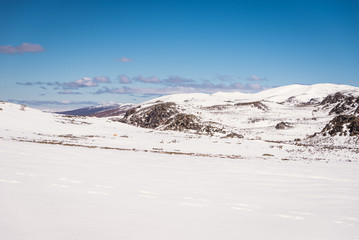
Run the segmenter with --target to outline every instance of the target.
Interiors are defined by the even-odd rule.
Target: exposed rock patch
[[[287,122],[281,122],[277,124],[276,124],[275,128],[278,130],[286,129],[291,128],[292,128],[292,124]]]
[[[268,110],[268,107],[266,105],[259,101],[255,101],[257,102],[253,102],[237,103],[233,105],[238,106],[250,106],[256,108],[257,108],[264,111]]]
[[[352,96],[349,96],[345,98],[332,109],[329,113],[330,114],[341,114],[348,111],[352,110],[356,108],[356,109],[354,112],[358,111],[359,103],[359,98],[356,99],[356,98]]]
[[[153,129],[165,124],[171,117],[178,113],[175,103],[169,102],[167,103],[161,103],[151,106],[143,108],[139,107],[127,110],[124,117],[121,121],[127,123],[137,126],[145,128],[153,128]]]
[[[244,138],[244,136],[240,134],[236,133],[232,133],[234,132],[228,134],[224,137],[222,138]]]
[[[226,132],[221,128],[217,128],[215,123],[208,123],[204,122],[198,117],[192,114],[181,113],[177,105],[171,102],[165,103],[160,103],[147,107],[142,108],[140,107],[130,109],[126,112],[124,118],[120,121],[122,122],[141,127],[148,128],[166,130],[183,131],[188,130],[192,130],[198,133],[203,133],[212,135],[215,133],[219,133],[223,134]]]
[[[166,122],[164,130],[171,130],[182,131],[186,129],[193,130],[197,130],[197,131],[201,130],[201,125],[199,124],[199,120],[196,116],[188,114],[179,113],[172,118],[170,119]]]
[[[321,132],[322,132],[324,136],[328,133],[330,136],[334,136],[338,134],[338,132],[340,136],[343,135],[345,136],[349,134],[351,136],[358,135],[359,133],[359,116],[351,115],[339,115],[332,119],[324,128]]]
[[[227,104],[225,105],[215,105],[206,107],[202,107],[203,110],[221,110],[226,109],[232,106],[232,105]]]
[[[319,104],[323,106],[324,110],[326,108],[332,107],[333,108],[329,111],[329,115],[336,114],[336,115],[341,114],[351,115],[352,114],[358,114],[359,112],[359,97],[355,97],[350,95],[345,95],[341,92],[337,92],[337,93],[330,95],[329,95]],[[337,104],[333,107],[332,106],[333,104]]]
[[[329,95],[325,98],[323,100],[321,103],[321,105],[337,103],[346,98],[345,97],[341,92],[338,92],[333,95]]]

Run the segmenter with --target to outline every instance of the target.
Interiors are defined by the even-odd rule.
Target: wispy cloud
[[[104,94],[131,94],[148,95],[146,96],[155,95],[159,96],[163,95],[183,93],[195,93],[202,92],[206,93],[225,92],[232,92],[236,91],[247,92],[256,92],[267,88],[259,84],[247,84],[243,85],[242,83],[234,83],[229,85],[221,84],[215,84],[208,82],[204,83],[196,84],[189,84],[186,86],[171,86],[159,88],[131,88],[127,87],[115,88],[109,88],[105,87],[93,93],[93,94],[97,95]]]
[[[148,77],[143,77],[141,74],[140,76],[134,77],[133,80],[136,81],[142,82],[145,83],[161,83],[161,80],[158,78],[154,76]]]
[[[123,75],[123,74],[119,76],[119,82],[122,84],[128,84],[132,83],[132,80],[127,75]]]
[[[258,76],[254,75],[250,75],[247,79],[249,81],[261,81],[268,80],[266,78],[262,78]]]
[[[16,82],[17,85],[27,86],[31,87],[32,86],[41,86],[41,88],[46,89],[44,86],[49,86],[56,87],[53,89],[59,89],[59,87],[66,90],[67,89],[74,89],[90,87],[98,87],[100,83],[101,84],[104,84],[111,83],[110,79],[108,77],[104,76],[99,76],[91,78],[89,77],[84,77],[80,79],[74,81],[61,83],[59,82],[43,82],[39,81],[35,82]],[[64,90],[59,94],[66,94]]]
[[[163,80],[162,82],[170,86],[181,86],[186,85],[191,83],[195,83],[196,82],[192,79],[188,79],[180,76],[170,75],[172,76],[168,76],[168,78]]]
[[[84,77],[82,78],[71,82],[67,82],[63,83],[63,88],[66,89],[73,89],[89,87],[95,87],[99,86],[99,83],[109,83],[111,82],[109,78],[107,77],[94,77],[92,78],[88,77]]]
[[[27,43],[25,42],[18,46],[5,45],[1,46],[0,47],[0,54],[7,54],[11,55],[18,54],[29,53],[42,52],[46,50],[39,44],[35,44]]]
[[[16,82],[17,85],[30,86],[42,85],[53,86],[62,86],[63,84],[59,82],[42,82],[39,81],[35,82]]]
[[[132,59],[128,58],[124,56],[119,59],[117,60],[120,62],[132,62]]]
[[[49,101],[43,100],[45,101],[39,100],[21,100],[9,99],[6,101],[19,104],[23,104],[33,106],[53,105],[95,105],[99,104],[98,102],[90,101],[71,101],[67,100],[57,101]]]
[[[234,77],[227,75],[219,74],[217,73],[215,77],[217,79],[225,82],[230,81],[234,81],[235,79]]]
[[[69,95],[80,95],[83,93],[77,92],[76,92],[69,90],[65,90],[63,91],[59,91],[58,94]]]

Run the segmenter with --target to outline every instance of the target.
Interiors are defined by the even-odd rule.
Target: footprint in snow
[[[15,174],[22,176],[35,177],[36,177],[36,175],[23,173],[24,172],[18,172]]]
[[[111,186],[103,185],[99,184],[95,184],[94,186],[98,188],[110,189],[114,187]]]
[[[101,195],[109,195],[109,193],[105,192],[93,191],[89,191],[86,193],[90,194]]]
[[[21,183],[19,181],[6,179],[0,179],[0,182],[6,183],[10,183],[14,184]]]
[[[251,212],[259,209],[260,208],[250,206],[249,204],[243,203],[237,203],[231,204],[227,203],[227,205],[230,205],[231,209],[238,211],[242,211]]]
[[[78,184],[82,183],[80,181],[68,179],[66,178],[61,178],[58,180],[70,183]]]
[[[146,191],[140,191],[140,194],[137,196],[144,198],[158,199],[158,198],[157,194],[152,192]]]
[[[342,217],[338,220],[334,222],[338,224],[343,224],[343,225],[352,227],[357,225],[359,221],[359,219],[354,217]]]
[[[314,216],[314,214],[308,212],[304,212],[290,211],[290,213],[303,216]]]
[[[184,206],[193,207],[205,207],[209,206],[208,202],[210,201],[206,199],[205,199],[189,197],[183,197],[184,201],[185,200],[184,202],[180,202],[179,204]]]
[[[65,188],[69,188],[69,186],[61,184],[52,183],[51,185],[57,187]]]
[[[301,216],[293,215],[287,215],[282,214],[278,215],[279,217],[287,219],[298,220],[304,220],[305,218]]]

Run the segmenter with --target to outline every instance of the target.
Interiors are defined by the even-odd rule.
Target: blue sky
[[[203,92],[232,91],[253,92],[272,87],[293,84],[337,83],[359,86],[359,0],[345,0],[239,1],[89,1],[75,1],[58,0],[34,1],[0,0],[0,99],[24,103],[40,108],[59,109],[69,109],[80,106],[114,102],[140,102],[165,94],[192,92]]]

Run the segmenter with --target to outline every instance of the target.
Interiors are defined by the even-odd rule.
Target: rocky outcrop
[[[340,115],[335,117],[325,126],[321,132],[322,132],[325,137],[328,133],[330,136],[334,136],[338,134],[340,136],[344,135],[345,136],[349,135],[350,136],[358,135],[359,133],[359,116],[351,115]]]
[[[268,107],[266,105],[259,101],[255,101],[257,102],[251,102],[237,103],[233,105],[236,106],[250,106],[256,108],[257,108],[264,111],[268,110]]]
[[[338,92],[333,95],[329,95],[325,98],[323,100],[321,103],[321,105],[330,104],[338,103],[339,102],[344,99],[345,99],[345,96],[340,92]]]
[[[244,136],[240,134],[235,133],[231,132],[233,133],[230,133],[223,137],[224,138],[244,138]]]
[[[350,95],[344,95],[342,92],[338,92],[332,95],[328,95],[320,104],[323,105],[323,108],[333,108],[329,111],[329,115],[332,115],[337,114],[335,115],[344,114],[349,115],[354,114],[358,114],[359,112],[359,97],[355,97]],[[333,104],[335,104],[334,108]]]
[[[124,117],[121,121],[127,123],[137,126],[145,128],[150,128],[154,129],[160,126],[165,124],[169,119],[179,112],[177,111],[176,104],[169,102],[165,103],[160,103],[147,107],[142,108],[140,107],[134,108],[127,110]]]
[[[277,124],[276,124],[275,128],[278,130],[286,129],[291,128],[292,128],[292,124],[287,122],[281,122]]]
[[[201,129],[201,125],[199,124],[199,120],[196,116],[189,114],[179,113],[172,118],[170,119],[166,122],[164,130],[171,130],[182,131],[186,129],[199,131]]]
[[[226,132],[221,128],[217,127],[215,123],[202,122],[200,118],[194,115],[180,112],[178,107],[175,103],[169,102],[164,103],[159,103],[146,107],[140,107],[129,109],[125,114],[125,115],[121,121],[122,122],[141,127],[148,128],[164,130],[185,131],[190,130],[199,133],[207,134],[212,135],[218,133],[225,134]]]
[[[330,111],[329,114],[341,114],[348,111],[354,110],[354,112],[355,113],[359,106],[359,98],[356,98],[352,96],[347,96]],[[355,110],[353,109],[357,109]]]

